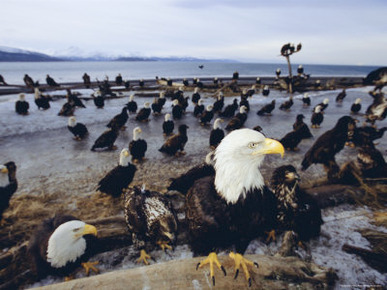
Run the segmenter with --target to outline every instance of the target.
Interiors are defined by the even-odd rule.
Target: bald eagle
[[[284,231],[291,230],[297,233],[300,240],[305,241],[318,236],[323,222],[321,215],[321,210],[314,198],[302,190],[299,186],[299,182],[300,178],[295,169],[292,165],[284,165],[275,169],[270,180],[270,185],[277,200],[277,213],[278,229]]]
[[[363,84],[366,85],[375,85],[374,91],[379,90],[379,93],[387,83],[387,67],[382,67],[370,72],[363,81]]]
[[[128,187],[128,186],[132,181],[134,177],[135,173],[137,169],[135,165],[134,165],[129,162],[130,156],[128,149],[123,149],[120,154],[119,164],[111,170],[99,181],[97,189],[98,190],[114,197],[119,197],[124,189]]]
[[[197,104],[195,105],[193,114],[194,114],[195,117],[200,117],[204,110],[203,100],[201,99],[199,99]]]
[[[352,113],[356,114],[360,112],[362,106],[361,103],[361,98],[357,98],[353,104],[351,106],[351,113]]]
[[[287,110],[286,111],[290,109],[292,106],[294,102],[293,103],[293,98],[294,97],[290,96],[288,101],[286,101],[280,105],[279,109],[283,110]]]
[[[314,110],[313,114],[312,112],[311,120],[312,128],[319,128],[324,119],[324,117],[323,113],[321,109],[322,108],[319,104]]]
[[[302,100],[303,104],[303,106],[310,106],[311,102],[311,100],[308,93],[304,93]]]
[[[313,137],[306,123],[303,122],[303,119],[306,117],[302,114],[298,114],[295,122],[293,125],[293,129],[300,132],[302,139],[305,139]]]
[[[201,125],[205,125],[211,121],[214,115],[214,106],[212,105],[207,105],[206,109],[202,114],[200,118],[200,123]]]
[[[387,114],[387,101],[385,97],[383,92],[378,93],[372,92],[370,94],[373,98],[373,103],[367,108],[366,113],[367,122],[370,122],[371,124],[375,124],[376,120],[383,120],[386,118]]]
[[[88,133],[87,127],[82,123],[77,123],[76,118],[74,117],[70,117],[68,120],[68,129],[74,136],[76,141],[77,140],[82,140]]]
[[[124,129],[126,123],[129,118],[126,107],[123,107],[120,114],[115,115],[109,122],[106,126],[109,128],[111,128]]]
[[[60,85],[51,77],[47,74],[46,77],[46,82],[49,86],[54,87],[59,87]]]
[[[174,99],[172,103],[172,113],[173,119],[181,119],[183,115],[184,111],[184,108],[182,107],[177,99]]]
[[[184,149],[185,145],[188,140],[187,133],[187,128],[190,128],[186,125],[184,124],[179,126],[178,130],[178,134],[173,135],[168,138],[159,150],[161,152],[166,153],[169,155],[176,155],[180,149],[180,154],[185,154]]]
[[[139,112],[137,114],[135,120],[136,118],[136,121],[146,122],[149,121],[149,117],[151,113],[151,107],[150,109],[151,104],[149,102],[145,102],[143,108],[141,108]]]
[[[320,136],[315,142],[312,146],[305,154],[301,164],[303,171],[307,169],[310,165],[315,164],[322,164],[327,172],[329,182],[330,181],[334,181],[338,173],[339,168],[335,160],[335,155],[343,149],[345,144],[349,137],[349,132],[354,132],[356,125],[356,120],[355,120],[349,116],[342,116],[337,122],[333,129],[327,131]]]
[[[235,98],[234,97],[233,103],[226,106],[224,110],[225,111],[220,112],[219,115],[219,116],[228,118],[229,117],[233,117],[238,107],[238,100]]]
[[[166,136],[168,136],[173,133],[174,127],[174,123],[172,119],[171,121],[171,116],[168,112],[166,115],[165,113],[165,118],[163,123],[162,126],[163,130],[163,134]]]
[[[276,103],[275,99],[273,100],[272,101],[272,102],[262,107],[257,113],[257,115],[261,115],[260,116],[264,115],[268,114],[266,115],[271,115],[271,113],[275,108],[275,101]]]
[[[194,91],[193,96],[192,94],[191,100],[193,104],[197,104],[199,100],[201,97],[199,91],[198,93],[198,88],[195,88]]]
[[[119,129],[118,127],[114,127],[112,128],[107,130],[100,135],[95,141],[91,149],[91,151],[95,151],[95,149],[99,148],[103,149],[114,150],[117,148],[114,144],[119,134]]]
[[[251,129],[241,129],[232,131],[225,137],[214,151],[213,164],[215,171],[213,175],[206,176],[195,181],[187,193],[185,203],[185,211],[189,229],[190,245],[195,255],[211,254],[206,260],[199,263],[197,267],[202,267],[210,261],[221,265],[217,260],[216,251],[234,246],[237,253],[229,254],[243,264],[244,271],[246,264],[253,264],[241,257],[251,240],[263,234],[265,230],[274,228],[276,214],[276,201],[274,195],[265,185],[264,180],[259,168],[266,154],[284,153],[284,147],[277,141],[266,138],[260,133]],[[251,285],[251,279],[247,270],[246,277]],[[213,284],[214,280],[212,264],[210,264]]]
[[[87,224],[80,220],[72,216],[66,215],[58,215],[54,217],[43,221],[34,233],[29,242],[28,251],[32,261],[32,267],[39,280],[49,275],[62,276],[69,276],[78,267],[82,265],[88,275],[89,268],[98,273],[98,269],[93,266],[98,262],[87,262],[93,252],[92,248],[93,238],[97,235],[97,231],[95,227]]]
[[[15,109],[16,113],[20,114],[21,115],[28,115],[29,105],[29,104],[25,99],[25,94],[21,93],[20,95],[19,93],[19,99],[15,104]]]
[[[4,164],[5,165],[0,165],[0,220],[2,219],[3,213],[8,207],[9,206],[9,202],[12,196],[16,191],[18,187],[18,183],[16,177],[16,171],[17,167],[15,163],[11,161]]]
[[[219,118],[217,118],[214,123],[213,125],[213,129],[211,131],[209,141],[210,147],[213,149],[215,149],[224,137],[226,135],[221,127],[220,123],[223,122],[223,119]]]
[[[346,96],[346,90],[344,89],[337,95],[336,100],[336,102],[341,103],[344,99]]]
[[[140,257],[138,261],[147,264],[150,257],[147,252],[151,251],[151,247],[157,244],[163,249],[172,249],[172,246],[176,243],[177,229],[177,217],[173,209],[171,202],[162,194],[155,191],[150,191],[136,186],[125,191],[124,196],[124,208],[125,218],[128,229],[132,236],[133,243],[140,252]]]
[[[129,113],[136,113],[138,108],[138,106],[136,102],[135,100],[134,102],[134,95],[132,95],[129,97],[129,101],[126,105],[126,107]]]
[[[132,159],[134,162],[138,162],[142,161],[144,157],[147,150],[147,143],[144,139],[140,139],[142,131],[140,127],[135,127],[133,130],[133,139],[129,144],[129,148],[131,156],[132,154]]]
[[[224,105],[224,97],[222,93],[219,93],[219,94],[216,101],[214,102],[213,107],[213,113],[218,112],[222,110]]]
[[[240,107],[240,112],[238,113],[232,118],[231,119],[225,128],[228,131],[230,131],[242,128],[244,124],[247,119],[247,109],[245,106],[241,106],[243,107]]]
[[[50,108],[50,102],[49,104],[50,99],[49,97],[42,95],[39,89],[37,88],[35,88],[34,91],[34,99],[35,103],[40,111],[40,109],[46,110]]]

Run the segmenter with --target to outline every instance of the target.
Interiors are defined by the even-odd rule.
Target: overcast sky
[[[189,56],[201,58],[216,58],[255,62],[282,62],[279,52],[282,45],[289,42],[302,43],[303,47],[301,51],[291,57],[295,63],[324,64],[387,65],[387,0],[326,0],[322,1],[308,0],[159,0],[0,0],[0,45],[42,52],[51,55],[64,55],[70,52],[80,55],[102,53],[107,55],[144,56]]]

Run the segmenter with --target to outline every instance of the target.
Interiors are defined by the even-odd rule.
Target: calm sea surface
[[[82,75],[86,72],[90,75],[92,80],[101,80],[108,76],[112,81],[120,72],[124,80],[137,79],[151,79],[157,76],[161,77],[180,78],[185,77],[189,78],[196,77],[231,77],[234,71],[238,71],[240,76],[274,76],[277,68],[280,68],[283,74],[287,74],[288,70],[286,62],[279,64],[253,63],[226,63],[206,62],[202,63],[196,62],[162,62],[158,61],[142,62],[117,62],[113,61],[111,62],[0,62],[0,73],[9,84],[24,84],[23,81],[24,74],[29,74],[34,80],[44,84],[47,73],[51,76],[58,82],[77,82],[82,81]],[[373,66],[322,65],[303,65],[305,73],[315,76],[358,76],[365,77],[368,73],[377,68]],[[295,73],[297,69],[298,64],[294,64],[292,68]],[[199,69],[199,65],[204,65],[203,69]]]

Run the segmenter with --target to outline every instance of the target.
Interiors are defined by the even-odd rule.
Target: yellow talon
[[[268,234],[266,241],[266,243],[270,243],[271,241],[275,242],[276,240],[275,230],[271,230],[270,232],[266,232],[267,236]]]
[[[173,249],[172,246],[169,245],[168,242],[164,241],[157,241],[157,243],[164,252],[166,248],[167,249],[171,250]]]
[[[249,271],[247,267],[248,266],[256,266],[258,269],[258,264],[247,259],[243,257],[243,255],[237,253],[231,252],[230,252],[229,256],[234,260],[235,264],[235,274],[234,278],[235,280],[238,276],[240,268],[241,265],[245,275],[247,282],[248,280],[249,286],[250,288],[251,286],[251,279]]]
[[[148,263],[147,259],[151,259],[151,256],[147,254],[145,250],[141,250],[140,252],[140,256],[137,260],[137,263],[143,262],[145,265],[149,265],[149,261]]]
[[[226,276],[226,272],[224,268],[220,263],[215,252],[211,252],[206,259],[205,259],[201,262],[198,263],[196,269],[200,268],[207,264],[210,264],[210,275],[212,279],[213,283],[214,287],[215,285],[214,266],[214,262],[218,268],[222,270],[225,276]]]
[[[89,275],[90,271],[91,270],[96,273],[98,274],[99,273],[99,269],[98,269],[94,266],[100,263],[97,261],[93,262],[89,262],[81,263],[82,266],[85,270],[87,276]]]

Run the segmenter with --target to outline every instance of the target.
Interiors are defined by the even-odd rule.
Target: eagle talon
[[[85,270],[87,276],[89,276],[90,272],[91,269],[94,273],[98,274],[99,273],[99,269],[94,266],[100,263],[97,261],[94,262],[89,262],[81,263],[82,266]]]
[[[221,265],[217,257],[217,255],[215,252],[211,252],[206,259],[205,259],[197,264],[196,269],[197,270],[207,264],[210,264],[210,275],[212,279],[214,287],[215,285],[214,266],[214,262],[218,268],[221,269],[225,276],[227,275],[226,272],[225,268]]]
[[[166,251],[166,249],[172,250],[173,249],[172,246],[169,245],[168,242],[164,241],[157,241],[157,243],[164,252]]]
[[[266,243],[268,244],[273,241],[274,243],[276,240],[275,230],[271,230],[270,232],[265,232],[268,236],[267,235]]]
[[[234,278],[235,280],[238,276],[240,267],[242,266],[242,268],[245,274],[246,279],[248,282],[250,288],[251,286],[251,279],[249,271],[247,267],[248,265],[251,266],[257,266],[258,264],[247,259],[243,257],[243,255],[237,253],[231,252],[230,252],[229,256],[234,260],[235,264],[235,274]]]
[[[137,260],[137,263],[143,262],[145,265],[149,265],[149,261],[148,263],[147,259],[152,259],[150,255],[147,254],[145,250],[141,250],[140,252],[140,256]]]

